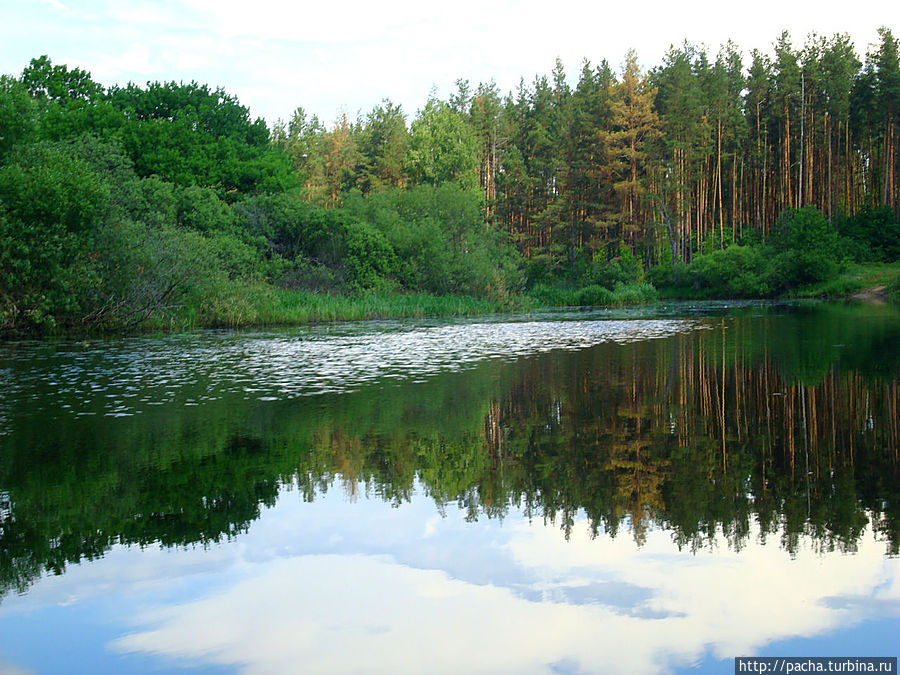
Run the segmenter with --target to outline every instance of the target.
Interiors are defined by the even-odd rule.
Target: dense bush
[[[773,234],[768,242],[744,245],[732,244],[725,248],[697,255],[689,265],[657,266],[650,271],[649,279],[659,287],[675,289],[681,294],[704,297],[770,297],[800,286],[827,281],[834,278],[841,268],[840,241],[821,213],[810,207],[799,209],[789,209],[783,212],[773,228]]]
[[[641,284],[645,278],[642,262],[635,257],[630,248],[626,246],[617,246],[613,257],[579,255],[573,263],[564,255],[551,256],[547,254],[540,254],[528,259],[526,265],[526,278],[528,287],[532,289],[532,296],[538,287],[556,286],[564,292],[591,287],[600,287],[612,292],[615,287]],[[605,303],[599,302],[586,302],[577,304],[597,305]],[[539,294],[547,291],[541,290]]]
[[[900,260],[900,219],[890,207],[873,208],[872,206],[865,206],[855,216],[840,219],[838,230],[844,241],[845,252],[858,262],[891,262]]]
[[[421,185],[408,189],[392,189],[364,196],[358,190],[345,195],[344,209],[358,219],[376,228],[388,239],[397,257],[396,278],[404,288],[438,294],[455,293],[487,297],[494,300],[504,300],[521,289],[522,280],[517,253],[501,234],[486,228],[482,212],[482,198],[479,191],[463,188],[453,182],[439,185]]]
[[[600,262],[594,261],[591,270],[591,277],[582,280],[582,282],[596,283],[608,289],[613,289],[617,286],[640,284],[644,279],[643,266],[641,262],[633,253],[629,246],[619,246],[616,256],[608,260]]]
[[[734,244],[726,248],[696,257],[690,268],[688,277],[696,288],[714,290],[732,297],[767,297],[775,292],[775,281],[767,250],[760,247],[743,246]]]
[[[78,311],[77,299],[73,291],[78,285],[77,262],[90,248],[100,219],[106,211],[109,199],[108,189],[86,162],[74,156],[64,144],[40,143],[20,148],[0,170],[0,305],[0,322],[5,326],[26,323],[34,325],[54,325],[56,316]]]
[[[773,240],[774,268],[772,275],[774,284],[780,291],[806,284],[826,281],[836,276],[839,271],[841,260],[838,236],[821,213],[813,207],[806,207],[799,209],[789,209],[784,211],[776,221]]]
[[[36,106],[27,89],[23,84],[3,74],[0,78],[0,160],[17,145],[32,140],[36,134],[38,125]]]
[[[608,289],[602,286],[594,285],[578,288],[566,289],[556,286],[540,284],[531,289],[529,294],[536,305],[549,307],[556,306],[575,306],[586,307],[636,305],[654,302],[657,298],[656,289],[649,283],[628,284],[616,284],[613,289]]]
[[[580,306],[601,306],[613,304],[613,292],[603,286],[595,285],[590,285],[582,288],[577,291],[574,296],[574,304]]]
[[[304,277],[303,270],[326,268],[336,283],[334,290],[366,289],[383,287],[394,272],[397,264],[393,249],[386,237],[377,229],[367,223],[359,221],[342,209],[324,209],[312,206],[295,193],[284,193],[279,195],[250,198],[238,205],[238,216],[247,232],[260,237],[267,243],[270,256],[279,256],[289,263],[287,283],[293,286]]]

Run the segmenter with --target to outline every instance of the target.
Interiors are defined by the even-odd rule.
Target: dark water
[[[472,321],[363,323],[259,333],[204,332],[158,338],[0,343],[0,672],[137,672],[184,669],[217,672],[729,672],[735,655],[897,655],[900,632],[900,311],[889,306],[821,304],[789,305],[674,305],[637,311],[550,314]]]

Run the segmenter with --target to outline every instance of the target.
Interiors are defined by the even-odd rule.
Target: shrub
[[[611,304],[622,305],[637,305],[650,303],[657,301],[657,293],[655,288],[649,283],[642,283],[629,285],[619,284],[613,289],[612,296],[613,296]]]
[[[57,315],[78,311],[77,298],[73,290],[81,283],[75,266],[89,248],[108,205],[109,190],[87,163],[76,157],[62,144],[41,143],[21,148],[12,154],[11,161],[0,169],[0,310],[5,328],[16,325],[53,326]]]
[[[439,185],[421,185],[408,189],[391,189],[364,196],[356,190],[345,198],[345,209],[349,216],[371,226],[384,235],[397,255],[395,274],[400,284],[408,290],[440,294],[461,293],[503,302],[521,289],[523,279],[518,255],[502,234],[486,228],[482,211],[482,196],[479,190],[465,189],[452,182]]]
[[[803,252],[812,252],[837,258],[839,249],[839,243],[837,235],[820,212],[813,207],[808,206],[798,209],[787,209],[781,213],[774,226],[772,243],[780,250],[791,250]]]
[[[772,284],[772,272],[765,250],[760,247],[744,246],[733,244],[726,248],[697,256],[692,263],[688,274],[695,288],[712,289],[731,297],[764,297],[772,294],[775,289]]]
[[[614,303],[614,296],[613,292],[603,286],[595,285],[591,285],[580,289],[574,294],[574,304],[581,306],[606,306]]]
[[[297,194],[286,193],[278,196],[252,198],[238,205],[238,216],[248,231],[266,241],[270,256],[279,256],[288,262],[307,261],[311,264],[323,266],[331,270],[338,285],[352,290],[382,287],[386,282],[386,278],[396,272],[397,259],[392,246],[383,233],[367,223],[358,221],[351,214],[339,209],[326,210],[308,204]]]
[[[570,304],[569,299],[571,294],[558,287],[542,284],[538,284],[531,289],[529,293],[535,303],[539,306],[549,307],[562,306]]]
[[[855,216],[839,220],[839,232],[847,241],[845,251],[857,262],[889,262],[900,260],[900,220],[890,207],[875,208],[867,204]]]
[[[597,283],[608,289],[612,289],[619,285],[628,285],[642,282],[644,277],[641,261],[635,257],[629,246],[620,246],[619,255],[604,264],[599,265],[595,264],[596,269],[592,282]]]

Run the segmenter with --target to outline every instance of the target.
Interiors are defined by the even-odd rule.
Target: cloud
[[[0,672],[4,675],[32,675],[35,671],[18,667],[12,664],[0,660]]]
[[[641,620],[620,616],[604,606],[577,606],[526,601],[504,587],[475,585],[451,578],[443,571],[409,568],[382,557],[356,556],[307,556],[267,563],[257,574],[228,590],[198,602],[146,614],[140,618],[155,627],[117,639],[111,648],[124,652],[138,651],[195,661],[200,659],[219,665],[244,665],[247,672],[287,672],[301,663],[307,672],[526,672],[565,659],[575,660],[584,668],[609,672],[655,671],[654,654],[644,650],[622,653],[617,644],[638,643]],[[615,620],[618,636],[597,632]]]
[[[753,653],[772,642],[830,632],[897,607],[900,569],[896,561],[885,559],[873,537],[866,537],[855,556],[816,553],[812,546],[798,550],[794,557],[776,546],[750,543],[739,553],[728,549],[724,536],[718,536],[715,549],[694,554],[677,550],[666,531],[651,531],[643,548],[627,536],[591,538],[587,521],[579,520],[568,542],[558,528],[514,519],[500,529],[487,525],[505,556],[489,582],[471,575],[468,570],[497,564],[486,545],[468,546],[469,566],[457,565],[455,538],[462,536],[471,543],[471,527],[461,533],[451,518],[400,531],[419,532],[414,541],[395,541],[382,553],[315,553],[262,556],[234,582],[188,602],[150,608],[136,618],[136,629],[111,643],[113,650],[240,667],[247,672],[283,672],[300,663],[313,672],[541,672],[560,664],[593,672],[654,672],[692,663],[710,651],[719,658]],[[444,551],[444,566],[433,568],[408,563],[425,540]],[[371,548],[346,531],[341,545],[359,551]],[[400,525],[361,523],[360,533],[369,526],[373,538]]]
[[[290,490],[237,540],[207,549],[115,548],[101,560],[70,566],[65,575],[43,578],[24,596],[10,596],[0,606],[0,626],[38,608],[80,607],[79,617],[97,606],[129,608],[115,613],[106,639],[115,652],[237,668],[249,672],[290,672],[299,662],[307,672],[386,671],[402,672],[443,671],[544,672],[555,667],[607,672],[656,672],[694,663],[710,653],[721,658],[757,652],[773,642],[840,631],[860,621],[895,616],[900,602],[900,560],[884,558],[882,545],[869,531],[860,539],[857,554],[822,553],[806,540],[793,556],[779,547],[775,536],[764,546],[754,530],[740,553],[729,549],[725,535],[714,536],[713,546],[695,554],[678,549],[667,531],[651,530],[641,548],[628,535],[592,537],[586,519],[577,519],[568,541],[559,527],[511,513],[502,523],[485,519],[472,523],[454,508],[439,518],[432,500],[420,496],[396,509],[377,499],[361,499],[350,507],[339,489],[305,502]]]
[[[783,28],[790,30],[798,48],[812,30],[824,35],[848,31],[862,54],[876,37],[876,27],[885,21],[883,5],[871,2],[849,14],[834,0],[817,3],[814,10],[806,3],[787,4],[764,0],[737,21],[712,0],[695,0],[690,6],[651,0],[639,6],[581,1],[548,6],[536,0],[483,3],[467,0],[452,4],[400,2],[284,3],[277,0],[134,0],[128,3],[45,0],[41,3],[14,1],[0,6],[0,22],[23,28],[8,43],[0,64],[17,73],[29,58],[48,52],[57,60],[70,60],[103,78],[106,84],[142,83],[152,79],[196,81],[226,88],[271,123],[300,106],[330,123],[341,109],[366,112],[387,96],[411,114],[422,107],[433,85],[442,97],[450,94],[458,77],[475,83],[495,80],[502,94],[514,89],[521,77],[529,84],[537,74],[548,74],[559,56],[573,81],[584,57],[596,64],[605,59],[617,69],[629,48],[635,48],[645,68],[658,64],[668,46],[685,40],[708,45],[713,52],[730,37],[747,53],[755,47],[767,52]],[[120,62],[119,56],[139,47],[150,57]]]

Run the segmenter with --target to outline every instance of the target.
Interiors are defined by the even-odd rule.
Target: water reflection
[[[347,393],[368,384],[389,379],[418,380],[440,373],[457,371],[490,358],[509,360],[556,350],[577,350],[608,342],[626,343],[662,337],[694,329],[698,322],[688,319],[586,320],[572,321],[524,321],[489,323],[462,322],[436,326],[389,322],[366,325],[365,332],[349,330],[346,325],[269,333],[225,333],[210,331],[159,338],[77,343],[25,343],[0,349],[0,365],[10,364],[0,371],[0,399],[38,402],[43,413],[68,410],[75,414],[129,415],[142,411],[146,406],[173,403],[193,405],[231,395],[265,402],[326,393]]]
[[[666,531],[651,527],[640,547],[629,537],[594,536],[585,516],[576,516],[568,537],[558,528],[511,514],[501,527],[493,518],[468,523],[458,510],[436,519],[433,506],[420,496],[396,509],[380,500],[361,500],[350,515],[340,494],[328,494],[311,504],[288,492],[242,538],[208,552],[192,547],[173,556],[169,551],[116,547],[102,562],[78,567],[37,587],[29,606],[92,601],[105,596],[128,606],[102,647],[121,658],[152,654],[163,663],[225,666],[251,672],[312,672],[658,672],[687,667],[699,661],[753,653],[771,641],[831,631],[876,616],[896,616],[900,600],[900,564],[886,557],[870,531],[863,533],[855,556],[826,553],[803,544],[791,555],[780,547],[763,545],[755,535],[740,553],[729,547],[726,536],[716,535],[711,549],[695,554],[678,548]],[[0,606],[0,621],[25,617],[22,598]]]
[[[900,569],[883,565],[879,552],[866,551],[865,563],[831,555],[826,561],[806,551],[792,561],[776,550],[753,544],[743,555],[724,554],[687,558],[675,549],[664,533],[652,533],[641,550],[627,539],[591,539],[587,522],[577,522],[568,543],[553,529],[513,524],[503,544],[509,565],[521,575],[537,579],[523,593],[502,583],[477,584],[440,569],[421,569],[386,556],[306,555],[254,564],[252,573],[223,590],[177,607],[150,609],[139,618],[142,628],[112,643],[115,650],[152,652],[190,659],[204,658],[220,664],[248,664],[251,671],[284,672],[299,662],[314,672],[472,672],[532,672],[557,668],[579,672],[659,672],[692,663],[709,651],[721,658],[750,653],[773,639],[822,632],[861,618],[863,613],[836,609],[828,603],[835,598],[861,595],[896,603]]]
[[[5,345],[0,366],[12,376],[1,389],[8,430],[0,441],[0,625],[41,607],[96,604],[105,596],[128,609],[108,620],[118,628],[103,641],[123,660],[150,653],[185,663],[222,664],[272,672],[301,661],[312,670],[602,670],[645,671],[686,666],[700,659],[750,653],[773,640],[821,633],[876,616],[896,616],[900,592],[897,562],[899,531],[898,392],[900,325],[896,309],[841,306],[766,309],[753,306],[689,319],[519,322],[319,329],[306,336],[210,334],[99,345]]]

